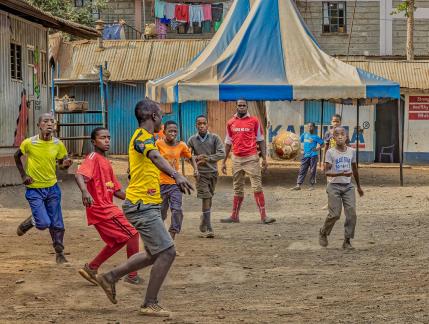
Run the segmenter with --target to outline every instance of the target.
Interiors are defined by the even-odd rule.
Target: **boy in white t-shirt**
[[[344,249],[353,249],[350,240],[354,238],[356,222],[356,204],[355,189],[351,181],[352,174],[355,179],[358,193],[361,196],[365,195],[360,185],[359,175],[356,160],[356,153],[354,149],[346,145],[347,134],[343,127],[338,127],[334,129],[333,135],[336,143],[335,147],[331,148],[326,152],[325,165],[325,172],[328,182],[327,188],[328,198],[328,206],[329,212],[324,224],[320,230],[319,235],[319,244],[325,248],[328,244],[327,236],[330,234],[333,227],[341,215],[342,206],[344,206],[346,220],[344,225],[345,235],[343,246]]]

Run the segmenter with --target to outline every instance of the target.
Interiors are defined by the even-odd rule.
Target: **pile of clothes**
[[[156,27],[158,38],[166,38],[167,31],[169,26],[171,30],[175,30],[179,33],[205,33],[216,32],[219,28],[223,19],[229,8],[230,2],[226,2],[209,4],[195,4],[175,3],[159,0],[154,0],[154,13],[156,20]]]

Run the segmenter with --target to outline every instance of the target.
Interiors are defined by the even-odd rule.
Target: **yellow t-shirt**
[[[135,204],[139,201],[141,201],[145,204],[160,204],[162,201],[160,193],[160,171],[147,156],[151,150],[157,150],[155,142],[154,136],[142,128],[138,128],[134,133],[129,144],[129,157],[130,181],[126,193],[126,199]]]
[[[63,143],[58,138],[53,138],[49,141],[40,140],[39,135],[37,135],[26,139],[21,143],[20,148],[22,154],[27,155],[26,174],[32,178],[34,182],[26,187],[31,188],[47,188],[57,184],[56,171],[56,161],[65,158],[67,155],[67,151]]]

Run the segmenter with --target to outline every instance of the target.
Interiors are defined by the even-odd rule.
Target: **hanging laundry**
[[[209,4],[204,4],[203,6],[202,4],[203,12],[203,17],[204,15],[203,21],[212,21],[212,6]]]
[[[189,8],[189,20],[190,24],[195,23],[193,22],[198,23],[199,26],[201,26],[201,22],[204,20],[204,16],[203,9],[201,5],[190,5]]]
[[[155,17],[158,18],[164,18],[164,15],[166,2],[159,0],[155,0],[154,7]]]
[[[170,23],[170,26],[172,30],[176,30],[182,23],[178,22],[176,19],[172,19]]]
[[[166,38],[167,30],[167,26],[165,24],[161,23],[161,21],[160,19],[156,19],[155,24],[156,25],[157,37],[159,39],[164,39]]]
[[[223,16],[223,4],[221,3],[215,3],[217,4],[212,4],[212,20],[216,22],[219,21],[221,21]]]
[[[211,33],[211,21],[207,20],[208,21],[203,21],[202,26],[202,32],[205,33]]]
[[[216,21],[214,24],[214,30],[216,33],[219,29],[222,23],[222,21]]]
[[[165,5],[164,11],[164,15],[167,19],[171,20],[175,18],[175,10],[176,4],[167,2]]]
[[[111,24],[105,25],[103,32],[103,39],[108,40],[117,40],[122,39],[122,35],[123,27],[122,25],[118,23],[119,24]]]
[[[223,5],[223,17],[224,19],[226,15],[229,10],[230,6],[231,6],[231,2],[224,2]]]
[[[165,18],[161,18],[160,21],[163,25],[164,24],[169,25],[171,21],[170,19]]]
[[[187,23],[189,22],[189,5],[181,4],[177,4],[175,8],[175,17],[178,22],[182,22]]]

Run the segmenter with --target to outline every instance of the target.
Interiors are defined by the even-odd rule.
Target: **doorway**
[[[384,163],[399,163],[399,141],[398,118],[398,110],[397,101],[390,101],[386,103],[376,105],[375,138],[376,138],[375,143],[376,152],[375,157],[375,162]],[[404,103],[401,99],[401,106],[404,107]]]

